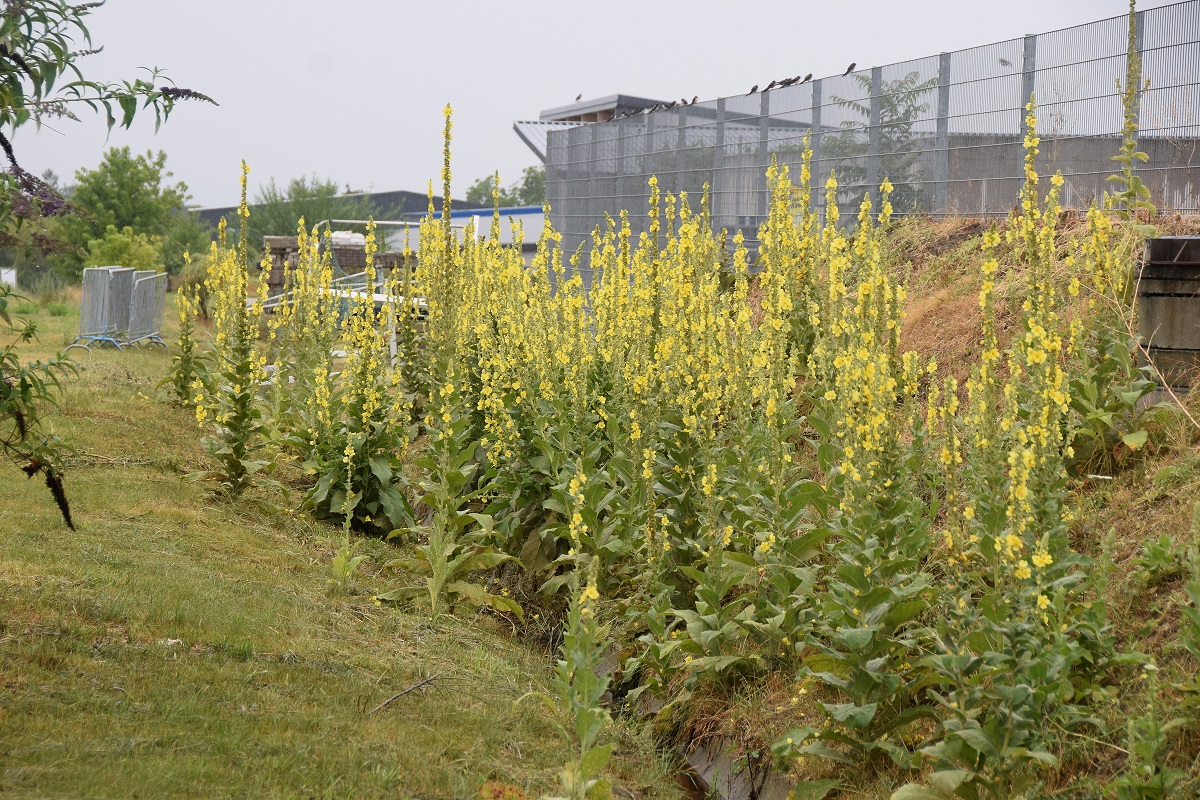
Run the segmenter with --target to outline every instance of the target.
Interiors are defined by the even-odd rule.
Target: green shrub
[[[119,229],[112,225],[108,225],[102,237],[88,241],[88,252],[84,260],[84,266],[102,266],[117,265],[142,270],[161,270],[163,266],[161,253],[152,241],[143,233],[135,233],[129,225]]]

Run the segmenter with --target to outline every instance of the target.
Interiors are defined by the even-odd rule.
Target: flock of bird
[[[778,81],[772,80],[762,91],[769,91],[775,88],[785,88],[794,85],[802,85],[809,82],[813,77],[813,73],[809,73],[802,77],[798,76]],[[845,77],[855,70],[857,64],[852,62],[847,68],[841,77]],[[759,92],[759,87],[756,83],[747,93],[748,96]]]
[[[669,110],[678,106],[694,105],[698,100],[698,96],[694,96],[691,100],[684,99],[657,104],[651,107],[628,111],[618,116],[617,119],[644,114],[652,113],[661,110]],[[762,91],[766,92],[778,88],[784,88],[794,85],[803,85],[812,80],[814,74],[808,73],[807,75],[788,78],[781,80],[772,80]],[[857,63],[851,63],[841,77],[845,77],[855,70]],[[751,95],[759,92],[759,87],[756,83],[746,95]],[[583,97],[581,92],[574,100],[578,101]]]

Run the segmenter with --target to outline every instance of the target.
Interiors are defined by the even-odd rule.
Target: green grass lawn
[[[370,555],[344,591],[329,588],[330,562],[341,532],[291,512],[299,497],[255,492],[233,505],[211,498],[208,487],[185,478],[207,464],[191,414],[153,398],[170,359],[162,350],[75,352],[80,367],[47,426],[73,446],[65,481],[78,531],[67,530],[41,481],[27,481],[14,465],[0,464],[0,734],[0,795],[18,797],[473,797],[484,780],[501,780],[534,795],[556,788],[555,774],[568,755],[541,702],[517,702],[525,693],[549,689],[553,655],[510,640],[494,618],[430,620],[376,605],[371,596],[393,580],[377,571],[392,549],[381,541],[367,541],[359,551]],[[628,797],[674,796],[676,789],[647,737],[619,724],[611,731],[618,750],[609,775]],[[44,307],[30,314],[42,327],[42,341],[26,352],[48,357],[74,337],[77,302],[66,315],[52,316]],[[367,713],[390,696],[432,675],[437,678],[374,714]]]

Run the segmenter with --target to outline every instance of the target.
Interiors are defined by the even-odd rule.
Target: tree
[[[292,179],[284,189],[272,178],[256,192],[249,219],[250,235],[257,241],[262,235],[287,236],[296,234],[298,220],[302,218],[309,227],[327,219],[355,219],[364,220],[387,212],[376,208],[366,197],[353,198],[340,195],[337,182],[330,180],[322,180],[315,176]]]
[[[15,130],[31,122],[39,126],[44,117],[77,119],[72,108],[104,112],[108,127],[129,127],[140,111],[152,110],[158,125],[168,117],[177,99],[210,99],[188,89],[154,84],[163,77],[157,69],[147,70],[148,77],[119,83],[101,83],[85,78],[77,62],[95,52],[84,20],[104,2],[75,3],[62,0],[9,0],[0,11],[0,144],[10,168],[0,174],[0,245],[27,246],[45,252],[63,247],[50,224],[73,211],[53,185],[21,169],[10,141]],[[0,350],[0,454],[30,476],[41,475],[69,527],[73,527],[63,483],[59,441],[40,426],[40,409],[57,395],[61,378],[72,370],[71,362],[60,358],[28,364],[21,361],[17,347],[36,338],[34,323],[10,316],[9,303],[14,295],[0,287],[0,322],[12,337]]]
[[[190,253],[193,259],[199,255],[206,254],[214,237],[214,229],[202,221],[194,211],[181,209],[172,213],[168,222],[166,231],[157,243],[163,265],[167,271],[173,275],[181,274],[186,264],[183,254]]]
[[[545,203],[545,167],[530,167],[524,168],[519,184],[515,184],[518,194],[519,205],[535,205],[540,206]]]
[[[128,225],[119,230],[114,225],[109,225],[103,237],[88,241],[87,254],[84,259],[84,266],[105,266],[114,265],[143,270],[159,270],[162,265],[162,256],[159,248],[144,233],[137,233]]]
[[[68,215],[73,210],[53,186],[20,167],[10,141],[13,131],[31,122],[39,128],[44,118],[79,119],[74,111],[83,108],[103,112],[109,129],[117,125],[128,129],[138,112],[153,111],[157,127],[168,118],[177,101],[191,99],[215,102],[194,90],[155,84],[166,79],[158,68],[145,69],[146,76],[120,82],[104,83],[85,78],[78,62],[95,52],[85,19],[104,4],[103,0],[80,4],[63,0],[23,0],[7,2],[0,12],[0,146],[9,164],[9,171],[0,173],[0,246],[20,242],[19,231],[28,226],[36,228],[41,220]],[[31,242],[45,251],[60,249],[61,245],[34,231]]]
[[[110,148],[96,169],[76,171],[71,203],[81,212],[63,222],[66,239],[74,249],[58,259],[65,277],[76,278],[86,259],[85,254],[90,242],[105,235],[105,231],[111,227],[119,231],[126,228],[150,238],[160,250],[160,263],[173,273],[183,267],[183,251],[205,249],[212,235],[184,206],[189,197],[185,182],[171,182],[172,174],[166,167],[166,154],[162,152],[133,155],[128,147]]]
[[[897,212],[919,211],[920,195],[917,186],[922,178],[919,134],[914,133],[914,125],[929,109],[929,102],[923,99],[938,86],[936,77],[921,81],[919,71],[914,71],[901,78],[884,82],[880,96],[879,137],[879,180],[888,179],[896,186],[890,199]],[[842,123],[843,130],[826,138],[823,146],[825,155],[839,160],[837,167],[837,177],[847,196],[840,201],[850,203],[853,213],[857,213],[857,204],[862,196],[860,188],[867,178],[865,160],[869,149],[863,126],[869,122],[871,114],[870,104],[835,96],[831,99],[840,106],[856,113],[862,121],[848,120]],[[868,95],[872,94],[871,77],[855,74],[854,78]]]
[[[160,150],[156,155],[149,151],[144,155],[132,155],[129,147],[109,148],[100,165],[92,170],[79,169],[75,174],[76,184],[71,200],[74,205],[89,215],[91,220],[77,219],[96,231],[104,231],[108,226],[129,227],[146,234],[156,234],[166,230],[171,214],[182,209],[189,198],[187,186],[182,182],[168,183],[173,174],[166,169],[166,154]]]
[[[521,179],[507,187],[499,187],[498,199],[500,207],[542,205],[545,201],[545,167],[530,167],[523,169]],[[499,182],[498,173],[478,180],[470,186],[464,198],[469,202],[489,206],[493,203],[493,189]]]

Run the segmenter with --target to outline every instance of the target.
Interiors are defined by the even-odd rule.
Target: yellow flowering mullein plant
[[[236,245],[229,247],[225,219],[220,222],[218,239],[211,250],[208,286],[213,306],[213,326],[211,380],[209,390],[197,395],[196,414],[198,423],[210,430],[204,441],[205,448],[218,461],[219,469],[196,475],[217,480],[228,495],[236,497],[248,487],[257,473],[273,463],[263,457],[263,410],[258,388],[266,379],[264,356],[257,345],[267,286],[266,275],[270,265],[267,259],[261,266],[257,292],[251,300],[249,294],[250,269],[247,242],[249,211],[247,200],[248,167],[243,161],[241,179],[241,200],[238,211],[239,231]]]
[[[329,363],[322,354],[310,354],[316,370],[317,385],[312,397],[317,416],[309,424],[325,424],[325,429],[311,433],[316,443],[308,452],[305,467],[319,477],[305,498],[305,506],[321,515],[338,517],[357,528],[387,534],[412,524],[411,505],[399,486],[403,479],[402,464],[409,445],[409,404],[391,360],[389,335],[398,306],[396,280],[379,281],[375,266],[376,226],[372,220],[367,224],[364,287],[344,300],[346,311],[340,334],[347,355],[335,382],[328,376]],[[318,301],[329,294],[328,284],[318,287],[315,306],[297,305],[295,314],[315,314],[310,324],[317,328],[316,342],[323,342],[324,315],[332,315],[332,308]]]
[[[826,726],[796,730],[775,750],[783,757],[805,754],[844,758],[883,753],[901,766],[911,765],[912,753],[889,737],[933,713],[918,697],[922,674],[916,666],[915,642],[910,635],[916,616],[927,606],[928,578],[921,565],[929,542],[929,504],[920,490],[924,417],[915,400],[922,371],[915,353],[898,354],[898,344],[905,293],[882,268],[881,244],[869,197],[863,198],[853,242],[837,227],[837,214],[830,213],[821,243],[828,287],[819,312],[823,321],[810,361],[816,372],[813,422],[822,437],[822,463],[828,470],[827,486],[839,503],[828,522],[828,551],[835,567],[824,573],[825,587],[813,600],[818,610],[810,639],[820,654],[807,659],[800,676],[822,681],[842,696],[842,702],[825,704]],[[885,179],[880,189],[879,227],[890,219],[890,183]],[[835,175],[825,185],[832,213],[838,189]]]
[[[1139,450],[1148,440],[1148,431],[1137,419],[1140,402],[1155,389],[1160,377],[1150,363],[1137,364],[1139,343],[1130,334],[1134,330],[1132,302],[1136,253],[1144,238],[1158,235],[1153,225],[1138,224],[1137,216],[1155,214],[1149,189],[1135,172],[1136,162],[1149,160],[1147,154],[1138,150],[1138,109],[1141,86],[1141,59],[1136,43],[1136,10],[1130,0],[1126,80],[1122,93],[1124,114],[1123,141],[1119,153],[1112,159],[1121,165],[1120,172],[1107,178],[1121,189],[1104,197],[1102,203],[1092,202],[1087,213],[1088,235],[1083,245],[1084,281],[1073,275],[1067,292],[1079,301],[1079,314],[1071,323],[1071,349],[1076,362],[1071,383],[1071,405],[1081,418],[1070,436],[1073,461],[1091,472],[1110,470],[1115,466],[1115,455],[1120,449]],[[1072,256],[1068,265],[1076,266]]]
[[[970,378],[964,429],[962,481],[947,485],[948,502],[955,503],[946,528],[947,569],[941,619],[927,634],[936,651],[924,661],[944,686],[937,696],[943,738],[923,751],[933,758],[936,770],[972,796],[1011,797],[1030,785],[1034,767],[1057,763],[1046,747],[1045,722],[1052,714],[1068,725],[1082,713],[1075,704],[1091,690],[1091,673],[1112,654],[1103,601],[1089,600],[1084,571],[1089,562],[1071,551],[1067,539],[1065,418],[1069,401],[1063,362],[1066,357],[1059,290],[1053,278],[1061,176],[1055,175],[1042,203],[1034,161],[1039,147],[1033,101],[1028,106],[1024,188],[1003,237],[1027,272],[1020,321],[1008,354],[1006,375],[1002,375],[996,328],[994,295],[999,265],[996,251],[1002,237],[992,228],[984,237],[981,361]],[[897,797],[921,796],[922,788],[910,784]]]
[[[297,228],[297,258],[295,264],[285,263],[282,295],[267,320],[268,336],[273,366],[273,384],[276,422],[288,432],[285,440],[297,453],[304,454],[317,445],[317,437],[329,429],[328,408],[328,378],[333,369],[332,351],[336,342],[341,301],[332,292],[333,267],[327,232],[324,249],[315,228],[310,233],[301,218]],[[318,384],[324,403],[317,409]]]
[[[174,401],[182,406],[195,406],[197,393],[202,399],[204,386],[207,377],[205,356],[199,351],[196,335],[195,319],[199,311],[199,301],[195,288],[184,285],[180,286],[175,295],[175,306],[179,321],[179,329],[176,346],[177,352],[172,358],[172,369],[160,383],[159,387],[170,385]],[[192,265],[190,253],[185,252],[183,257],[186,266]]]

